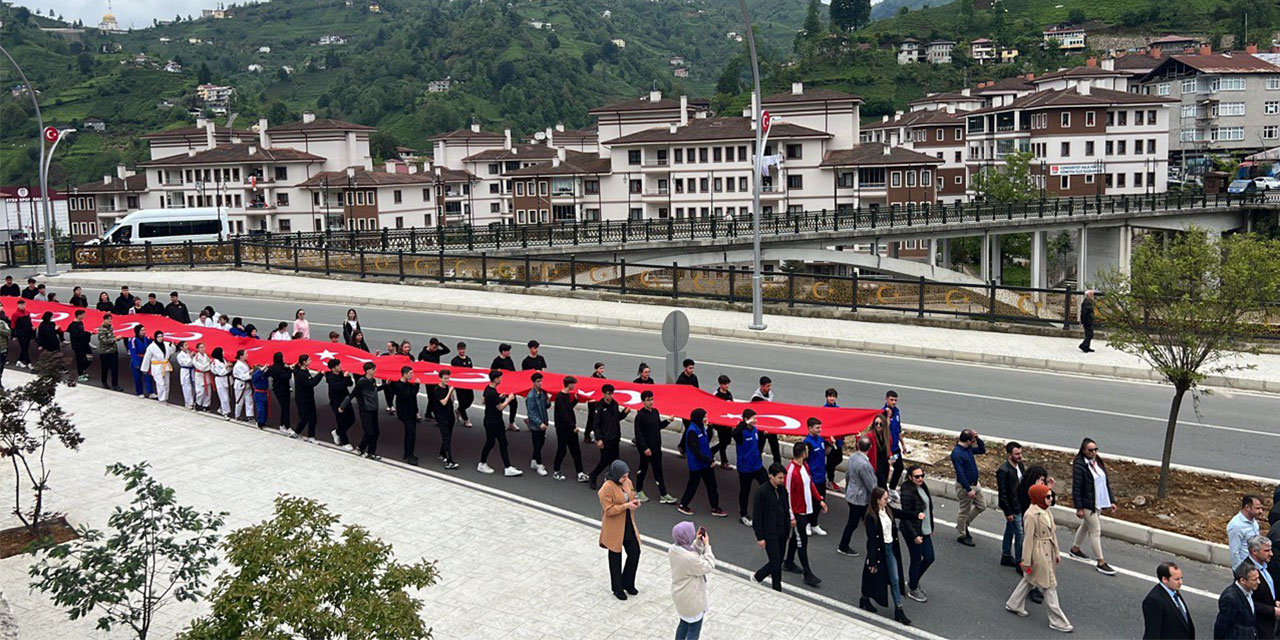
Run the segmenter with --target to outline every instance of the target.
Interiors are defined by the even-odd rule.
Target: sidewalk
[[[1105,340],[1095,340],[1096,353],[1084,354],[1077,347],[1077,339],[921,326],[905,324],[766,315],[767,331],[748,331],[749,315],[735,311],[689,308],[676,305],[629,303],[593,299],[592,292],[580,292],[566,304],[570,292],[558,291],[537,295],[450,286],[413,286],[342,279],[244,271],[77,271],[46,279],[50,284],[87,287],[92,298],[95,289],[117,290],[122,283],[139,290],[162,292],[175,289],[187,292],[391,307],[483,315],[515,316],[540,320],[658,330],[671,309],[684,310],[694,334],[894,354],[908,357],[944,359],[1025,368],[1149,380],[1157,379],[1150,367],[1136,357],[1107,348]],[[1206,385],[1280,393],[1280,355],[1262,354],[1246,359],[1255,369],[1232,371],[1226,376],[1209,376]]]
[[[673,634],[677,619],[670,599],[670,574],[664,551],[647,538],[641,556],[637,598],[620,604],[608,591],[605,553],[597,547],[598,522],[529,505],[522,499],[435,472],[367,461],[332,447],[306,444],[272,433],[85,385],[59,389],[58,398],[86,439],[79,453],[52,446],[48,457],[53,474],[50,507],[66,513],[72,524],[104,527],[112,508],[127,501],[122,482],[103,479],[108,463],[150,461],[154,476],[175,490],[181,503],[203,510],[229,510],[225,533],[270,517],[274,496],[283,493],[317,498],[346,524],[360,524],[393,547],[397,558],[407,562],[422,557],[438,561],[440,581],[420,594],[426,602],[422,613],[438,639],[666,638]],[[702,637],[714,639],[772,638],[899,638],[883,621],[878,625],[753,585],[723,564],[710,579],[711,608]],[[42,593],[28,591],[30,555],[0,560],[0,586],[23,639],[127,638],[125,631],[95,632],[93,618],[73,622]],[[163,609],[153,629],[153,638],[170,638],[208,607],[184,602]],[[25,384],[29,375],[10,371],[6,383]],[[16,526],[16,517],[4,515],[0,527]]]

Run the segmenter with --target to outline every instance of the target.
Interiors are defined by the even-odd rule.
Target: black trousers
[[[826,481],[829,483],[834,483],[838,465],[843,461],[843,453],[841,449],[836,447],[828,447],[826,450]]]
[[[848,517],[841,538],[838,549],[845,550],[850,550],[849,545],[852,535],[856,530],[866,514],[867,505],[855,505],[850,503]]]
[[[494,425],[486,423],[484,427],[486,439],[481,453],[480,462],[486,464],[490,453],[496,444],[499,450],[500,456],[502,460],[504,468],[511,467],[508,448],[508,443],[505,431],[505,425],[501,424]]]
[[[0,377],[1,379],[6,365],[8,362],[8,355],[7,351],[3,352],[0,352]],[[0,389],[4,388],[2,382],[0,382]],[[5,348],[9,347],[6,343]]]
[[[518,400],[515,398],[513,398],[508,406],[508,424],[514,425],[516,420]]]
[[[593,438],[595,434],[595,426],[597,411],[597,403],[589,403],[587,406],[587,413],[586,422],[584,428],[584,439]]]
[[[713,510],[719,509],[719,496],[715,477],[712,469],[708,467],[700,470],[690,470],[687,486],[678,504],[687,507],[696,494],[699,483],[705,484],[710,504]]]
[[[718,452],[722,465],[728,464],[727,450],[732,441],[732,430],[726,427],[715,425],[714,428],[717,438],[717,443],[711,447],[711,452],[713,459]]]
[[[827,490],[826,485],[819,479],[814,483],[817,490],[823,501],[825,501]],[[815,504],[814,511],[810,516],[810,523],[815,526],[818,526],[818,522],[821,512],[819,507]]]
[[[30,352],[30,345],[32,338],[28,337],[16,337],[19,347],[19,353],[17,362],[28,365],[31,365]]]
[[[739,493],[738,497],[741,517],[749,517],[748,505],[753,482],[759,482],[762,486],[767,484],[768,480],[767,472],[762,468],[751,472],[738,471],[739,481]]]
[[[621,593],[627,589],[635,590],[635,579],[639,562],[640,546],[631,521],[631,512],[627,511],[626,516],[623,541],[623,551],[626,555],[625,566],[623,562],[623,552],[608,551],[608,561],[610,572],[611,589],[615,593]]]
[[[600,449],[600,458],[598,464],[589,475],[593,481],[603,472],[607,470],[612,462],[620,458],[620,452],[619,450],[620,440],[610,440],[608,441],[599,441],[604,444]]]
[[[380,434],[378,411],[374,411],[361,411],[360,416],[363,433],[363,436],[358,448],[361,453],[366,453],[372,455],[376,455],[377,442]]]
[[[439,451],[439,455],[444,458],[445,462],[454,462],[452,454],[451,444],[454,425],[454,416],[450,415],[447,420],[437,420],[437,425],[441,434],[441,442]]]
[[[403,455],[404,458],[410,458],[415,457],[416,439],[418,423],[417,419],[412,417],[406,418],[401,417],[400,420],[404,426]]]
[[[101,382],[104,388],[114,388],[119,386],[118,373],[118,353],[99,354],[100,374]],[[110,385],[108,385],[108,377],[110,377]]]
[[[1091,348],[1091,342],[1094,336],[1094,329],[1093,325],[1083,325],[1084,339],[1079,346],[1082,350],[1087,350]]]
[[[576,435],[573,431],[563,431],[557,430],[557,447],[554,462],[554,471],[559,473],[567,451],[572,458],[577,473],[583,473],[582,455]]]
[[[783,464],[782,461],[777,434],[769,433],[761,433],[758,442],[759,451],[762,453],[767,442],[774,462],[774,463]]]
[[[796,524],[787,541],[786,562],[793,563],[798,552],[803,571],[806,576],[812,574],[808,556],[808,537],[806,525],[812,523],[812,514],[795,516]]]
[[[337,440],[336,444],[341,445],[350,444],[348,433],[350,428],[354,425],[356,417],[352,411],[339,412],[337,405],[330,404],[331,408],[334,414],[336,428]]]
[[[456,394],[456,398],[458,403],[457,408],[458,413],[464,423],[469,423],[470,421],[466,410],[474,403],[474,391],[471,390],[457,389]]]
[[[89,358],[89,352],[76,349],[73,352],[74,360],[76,368],[76,375],[79,376],[83,375],[88,368],[90,363]]]
[[[542,458],[543,450],[546,440],[546,431],[541,429],[536,429],[531,432],[531,436],[533,448],[532,457],[532,462],[542,466]]]
[[[889,487],[893,488],[897,487],[904,469],[904,462],[900,454],[897,459],[892,464],[892,474],[889,480]]]
[[[660,448],[649,449],[653,454],[646,456],[641,450],[640,455],[640,463],[635,486],[637,492],[643,492],[644,483],[649,471],[651,470],[659,491],[660,496],[668,493],[663,474],[662,456],[662,452]]]
[[[288,390],[282,391],[273,389],[272,392],[280,408],[280,418],[279,425],[286,428],[290,425],[291,419],[291,409]]]
[[[757,582],[761,582],[767,577],[771,578],[772,589],[780,592],[782,588],[782,568],[784,551],[786,543],[784,538],[765,539],[765,550],[768,558],[767,563],[755,572],[754,577]]]
[[[318,421],[316,407],[313,400],[309,403],[305,403],[298,404],[299,421],[295,432],[302,434],[305,427],[307,437],[314,438],[317,424]]]

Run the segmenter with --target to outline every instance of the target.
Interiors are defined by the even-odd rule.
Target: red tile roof
[[[307,122],[295,122],[272,126],[268,126],[268,132],[316,131],[330,130],[349,131],[375,131],[375,127],[357,124],[341,120],[328,118],[323,118]]]
[[[817,87],[803,87],[802,93],[782,92],[765,97],[762,102],[764,105],[784,103],[823,102],[863,102],[862,98],[853,94]]]
[[[73,188],[73,193],[80,194],[107,193],[134,192],[144,192],[146,188],[146,176],[142,174],[136,174],[123,179],[113,177],[106,184],[101,180],[84,183]]]
[[[271,148],[267,149],[244,143],[222,145],[190,155],[184,153],[138,163],[142,166],[198,165],[253,162],[323,162],[326,158],[296,149],[287,147]],[[255,152],[250,153],[251,147]]]
[[[673,133],[669,127],[656,127],[632,133],[606,142],[612,145],[660,142],[719,141],[728,140],[743,141],[755,139],[755,131],[751,127],[751,121],[744,117],[723,117],[719,118],[697,118],[690,120],[686,126],[677,127]],[[808,137],[830,138],[832,134],[790,123],[782,122],[772,126],[770,133],[771,139]]]
[[[863,143],[848,149],[835,149],[826,153],[820,166],[827,167],[877,165],[899,165],[942,164],[942,160],[933,156],[900,147],[891,147],[877,143]]]

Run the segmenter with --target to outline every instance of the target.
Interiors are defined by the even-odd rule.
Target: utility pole
[[[0,51],[9,61],[18,73],[34,106],[38,135],[37,140],[40,148],[39,165],[39,176],[45,231],[44,240],[46,275],[57,275],[52,232],[53,228],[52,213],[49,200],[47,180],[48,160],[52,155],[52,148],[46,155],[45,146],[45,128],[36,92],[18,63],[4,47],[0,45]],[[55,146],[61,135],[56,135],[53,141]],[[54,129],[55,134],[61,133]]]
[[[761,173],[764,150],[762,144],[763,123],[762,116],[762,99],[758,59],[750,14],[745,0],[738,0],[746,27],[749,52],[751,57],[753,81],[753,113],[755,136],[752,224],[753,232],[752,312],[752,320],[748,328],[754,330],[765,330],[766,326],[763,321],[762,302],[762,280],[760,222]]]

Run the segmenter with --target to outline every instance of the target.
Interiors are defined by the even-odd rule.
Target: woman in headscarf
[[[628,465],[623,460],[615,460],[605,472],[606,480],[597,493],[602,509],[602,526],[599,542],[600,547],[607,549],[612,593],[620,600],[626,600],[628,595],[637,595],[635,580],[640,550],[638,529],[634,520],[633,513],[641,504],[636,498],[630,478]],[[623,549],[626,553],[625,568],[623,564]]]
[[[1038,484],[1029,487],[1028,492],[1031,504],[1024,517],[1025,536],[1023,554],[1023,569],[1025,574],[1005,604],[1006,610],[1023,617],[1028,615],[1025,606],[1025,600],[1033,587],[1038,588],[1043,592],[1045,605],[1048,610],[1050,628],[1067,634],[1074,629],[1060,608],[1057,593],[1056,567],[1060,560],[1058,543],[1054,533],[1055,525],[1049,502],[1051,490],[1047,485]]]
[[[709,543],[709,537],[705,529],[697,530],[691,521],[682,521],[672,528],[673,544],[668,553],[672,576],[672,596],[680,621],[676,631],[676,640],[697,640],[708,608],[709,592],[707,577],[715,568],[715,558]]]

